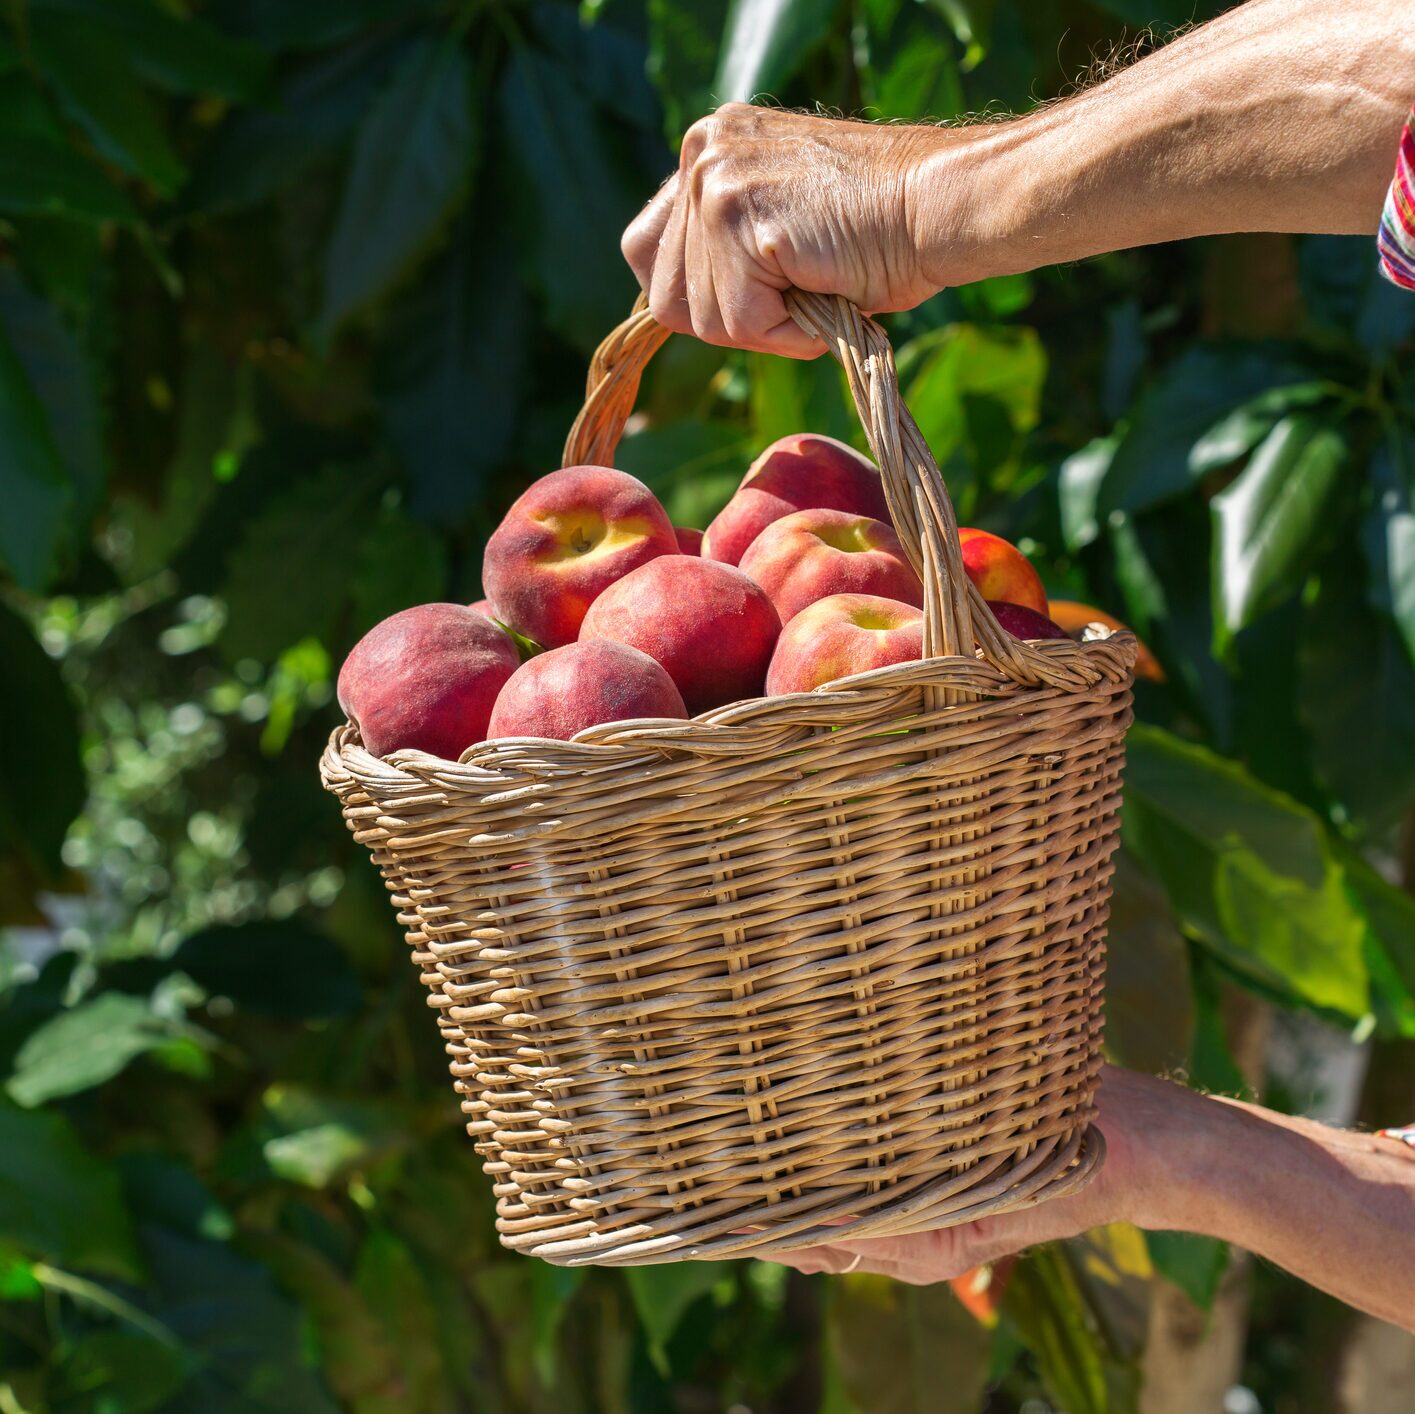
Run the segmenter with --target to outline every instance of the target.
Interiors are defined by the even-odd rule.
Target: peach
[[[1038,573],[1017,548],[1003,538],[979,529],[964,527],[959,532],[965,571],[986,600],[1015,603],[1045,616],[1047,609],[1047,597]]]
[[[1052,600],[1049,607],[1050,617],[1071,637],[1080,641],[1085,628],[1089,623],[1099,623],[1113,630],[1128,630],[1128,626],[1113,616],[1093,606],[1074,601]],[[1138,649],[1135,667],[1135,675],[1159,682],[1166,681],[1162,667],[1149,648],[1137,637]]]
[[[780,618],[764,591],[741,570],[714,561],[675,555],[651,560],[608,587],[592,605],[581,626],[580,641],[605,639],[623,643],[647,653],[667,671],[691,713],[759,694],[780,628]]]
[[[1046,615],[1012,602],[989,601],[988,605],[1001,627],[1012,636],[1021,640],[1031,640],[1064,638],[1068,636],[1063,629]]]
[[[694,528],[674,526],[674,531],[678,544],[680,553],[691,556],[700,556],[704,532]]]
[[[768,695],[808,691],[823,683],[892,664],[921,659],[923,644],[923,614],[917,606],[870,594],[843,593],[816,600],[791,619],[782,630],[766,678]]]
[[[468,605],[473,611],[483,615],[489,619],[495,621],[495,615],[489,599],[483,598]]]
[[[586,728],[600,723],[643,718],[687,718],[682,697],[664,669],[645,653],[621,643],[597,640],[564,645],[525,662],[503,687],[491,715],[487,738],[534,737],[567,740]]]
[[[836,510],[813,508],[791,513],[767,526],[743,555],[739,567],[765,589],[785,624],[810,603],[837,594],[867,594],[922,606],[922,588],[892,528],[880,520]]]
[[[382,757],[398,749],[413,748],[454,761],[465,748],[484,739],[496,696],[518,667],[519,660],[514,642],[497,624],[467,605],[436,602],[410,608],[381,621],[357,643],[342,665],[337,682],[337,699],[372,753]]]
[[[700,553],[707,558],[735,565],[766,526],[791,512],[812,507],[834,509],[885,521],[889,518],[880,474],[871,462],[841,441],[813,434],[795,434],[778,439],[755,460],[735,494],[706,530]]]
[[[562,646],[575,640],[587,609],[604,589],[630,571],[660,555],[678,554],[678,544],[666,513],[646,485],[622,471],[598,466],[575,466],[541,477],[518,498],[486,545],[482,578],[496,618],[544,647]]]

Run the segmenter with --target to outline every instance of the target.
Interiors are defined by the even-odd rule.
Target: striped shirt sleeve
[[[1399,148],[1395,175],[1389,190],[1377,239],[1382,271],[1393,283],[1415,291],[1415,110],[1403,129]]]

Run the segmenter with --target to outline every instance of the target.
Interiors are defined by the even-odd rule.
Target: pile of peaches
[[[801,433],[781,439],[763,452],[707,532],[677,528],[647,486],[625,472],[598,466],[569,467],[540,478],[515,502],[487,544],[482,571],[487,598],[471,606],[443,603],[411,607],[379,623],[354,647],[338,675],[338,701],[374,755],[411,747],[454,761],[473,743],[501,738],[569,739],[588,726],[627,719],[682,719],[740,699],[808,691],[831,680],[922,657],[922,587],[889,522],[880,474],[866,458],[832,438]],[[1086,606],[1067,606],[1072,623],[1057,623],[1036,571],[1012,544],[983,530],[960,531],[963,564],[1005,630],[1025,640],[1065,637],[1093,619],[1115,623]]]

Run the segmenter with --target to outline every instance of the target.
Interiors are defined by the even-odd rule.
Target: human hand
[[[958,198],[952,222],[961,234],[967,225],[961,187],[935,169],[924,182],[923,169],[939,152],[961,152],[969,138],[963,131],[854,122],[732,103],[692,125],[682,144],[679,168],[624,233],[622,247],[659,323],[672,330],[694,334],[706,342],[810,358],[824,347],[794,324],[781,295],[787,287],[845,296],[870,313],[911,308],[941,288],[926,271],[921,222],[927,205],[931,227],[942,195]],[[969,243],[959,237],[950,260],[949,280],[972,279],[986,271],[969,268]]]
[[[1097,1123],[1106,1139],[1107,1156],[1100,1170],[1086,1187],[1069,1196],[952,1227],[909,1235],[836,1242],[773,1255],[770,1259],[806,1273],[834,1273],[856,1270],[882,1274],[910,1284],[927,1285],[944,1281],[1032,1245],[1072,1236],[1114,1221],[1135,1220],[1145,1208],[1145,1195],[1152,1185],[1143,1137],[1156,1117],[1156,1106],[1162,1107],[1188,1092],[1163,1081],[1106,1065],[1100,1076]]]

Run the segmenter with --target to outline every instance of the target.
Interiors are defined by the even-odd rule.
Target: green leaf
[[[761,354],[748,354],[747,363],[750,380],[750,402],[753,439],[760,449],[782,436],[807,430],[861,446],[864,438],[841,372],[833,359],[822,358],[811,361],[792,360]]]
[[[1367,926],[1366,957],[1371,972],[1373,1003],[1379,1035],[1415,1037],[1415,896],[1385,880],[1353,849],[1342,850],[1343,873],[1353,906],[1359,910]]]
[[[773,96],[800,68],[808,56],[831,29],[840,0],[730,0],[713,90],[718,102],[751,101],[758,96]]]
[[[23,136],[7,129],[0,133],[0,210],[10,214],[47,214],[96,223],[109,221],[135,225],[139,217],[125,195],[108,181],[95,165],[73,151],[67,144],[40,137]]]
[[[850,1402],[848,1407],[876,1414],[972,1414],[983,1407],[988,1379],[991,1333],[967,1312],[945,1283],[924,1287],[904,1286],[879,1275],[855,1273],[831,1282],[823,1343],[828,1359]]]
[[[304,1312],[278,1290],[269,1270],[218,1243],[188,1238],[155,1225],[143,1231],[143,1245],[156,1283],[158,1319],[200,1357],[201,1365],[170,1410],[172,1414],[198,1410],[205,1414],[337,1414],[337,1408],[320,1377],[305,1338]]]
[[[1302,372],[1283,351],[1259,345],[1199,345],[1178,358],[1138,401],[1097,499],[1101,519],[1115,510],[1135,512],[1181,496],[1202,473],[1193,461],[1193,447],[1213,425],[1237,407],[1273,387],[1298,381]]]
[[[1058,487],[1062,533],[1068,550],[1074,554],[1096,540],[1100,533],[1096,512],[1097,499],[1118,443],[1115,436],[1107,436],[1094,439],[1062,462],[1059,470]]]
[[[123,1204],[118,1176],[108,1163],[84,1148],[68,1121],[57,1112],[26,1111],[0,1101],[0,1238],[28,1253],[66,1266],[136,1281],[142,1274],[128,1212]]]
[[[299,1086],[277,1085],[265,1092],[262,1122],[264,1136],[261,1146],[265,1162],[277,1177],[311,1188],[324,1188],[350,1169],[365,1166],[405,1145],[411,1136],[406,1126],[406,1106],[395,1108],[327,1097]]]
[[[715,106],[714,82],[724,15],[722,0],[648,0],[649,53],[646,71],[657,88],[664,109],[665,127],[670,143],[676,146],[689,126]]]
[[[466,188],[478,154],[470,71],[464,50],[451,38],[429,35],[419,40],[403,58],[359,128],[327,255],[320,329],[327,335],[355,310],[379,296],[409,270],[441,230]]]
[[[23,587],[39,590],[53,574],[58,553],[69,530],[68,518],[73,502],[73,488],[65,474],[44,408],[22,363],[4,331],[0,327],[0,497],[6,508],[0,519],[0,561]]]
[[[391,70],[408,51],[406,44],[381,36],[352,44],[294,67],[281,80],[275,100],[266,105],[238,109],[226,120],[204,152],[183,199],[191,209],[209,211],[237,210],[259,203],[298,178],[309,166],[339,148],[365,115]]]
[[[576,80],[574,72],[525,45],[513,50],[502,89],[501,103],[511,150],[520,167],[528,210],[521,223],[532,277],[544,294],[550,326],[583,349],[589,351],[629,312],[635,288],[633,278],[619,251],[620,235],[647,195],[644,184],[622,162],[619,144]]]
[[[157,114],[134,74],[126,66],[126,47],[88,17],[42,9],[29,15],[31,49],[46,78],[54,85],[68,114],[83,128],[101,154],[124,169],[147,180],[161,194],[170,196],[185,177],[185,170],[168,141]]]
[[[177,1346],[128,1327],[90,1330],[63,1346],[48,1388],[53,1407],[69,1414],[148,1414],[163,1407],[184,1387],[196,1364],[194,1357]]]
[[[1372,604],[1392,617],[1411,657],[1415,659],[1415,431],[1406,426],[1389,431],[1371,458],[1369,470],[1372,504],[1363,521],[1362,534],[1368,569],[1368,593]]]
[[[1125,842],[1163,887],[1183,924],[1239,971],[1297,1000],[1356,1019],[1366,1014],[1369,1002],[1368,976],[1363,954],[1364,923],[1352,906],[1320,821],[1311,811],[1253,779],[1242,767],[1159,729],[1137,724],[1129,734],[1123,826]]]
[[[350,590],[345,559],[350,546],[360,543],[372,513],[377,484],[369,468],[326,467],[270,501],[251,522],[229,559],[221,593],[227,604],[229,619],[220,644],[234,661],[249,656],[269,663],[288,647],[311,635],[326,643],[335,640],[337,618]]]
[[[1312,407],[1331,398],[1332,386],[1324,381],[1310,381],[1272,389],[1241,405],[1212,426],[1195,441],[1189,456],[1189,466],[1196,476],[1224,468],[1246,456],[1266,438],[1280,420],[1290,412]]]
[[[5,664],[6,691],[0,693],[0,741],[24,744],[24,749],[12,752],[0,777],[0,841],[6,849],[28,854],[44,872],[55,875],[62,868],[61,849],[69,827],[83,806],[87,792],[76,709],[56,663],[43,650],[24,621],[0,603],[0,661]]]
[[[1229,1247],[1221,1240],[1190,1233],[1159,1231],[1145,1233],[1145,1241],[1156,1273],[1179,1287],[1201,1311],[1210,1311],[1229,1260]]]
[[[448,247],[428,265],[413,288],[401,294],[388,313],[375,369],[389,434],[409,473],[412,509],[435,523],[459,517],[485,496],[488,481],[510,450],[520,411],[528,359],[531,316],[522,285],[505,274],[514,264],[514,253],[496,222],[474,223],[466,216],[456,222]]]
[[[639,1320],[655,1358],[666,1373],[666,1347],[689,1307],[735,1269],[733,1263],[709,1261],[684,1261],[657,1265],[626,1268],[624,1274]]]
[[[103,439],[103,417],[96,368],[80,342],[60,317],[54,306],[34,294],[12,270],[0,270],[0,321],[20,359],[42,407],[67,479],[74,489],[76,511],[81,519],[92,513],[101,502],[106,473]],[[76,539],[87,529],[82,522],[74,527]]]
[[[32,1033],[18,1051],[6,1091],[15,1102],[29,1109],[57,1098],[90,1090],[112,1079],[137,1057],[165,1046],[183,1031],[153,1013],[146,999],[110,991],[65,1010]]]
[[[1378,358],[1388,356],[1415,333],[1415,309],[1406,293],[1381,276],[1378,261],[1371,258],[1369,236],[1309,235],[1299,244],[1299,275],[1304,302],[1318,326],[1339,332]]]
[[[57,12],[81,17],[97,39],[108,39],[147,80],[174,93],[196,96],[212,95],[232,99],[250,99],[260,94],[266,75],[266,60],[258,46],[233,38],[189,15],[179,18],[150,0],[30,0],[30,13]]]
[[[675,525],[704,528],[729,499],[741,481],[751,460],[750,445],[740,428],[717,422],[677,420],[669,423],[643,426],[621,440],[615,460],[617,466],[647,483],[664,506]]]
[[[1210,503],[1215,523],[1214,582],[1217,627],[1234,634],[1279,598],[1296,591],[1325,525],[1325,512],[1348,456],[1347,443],[1338,428],[1307,413],[1284,417],[1258,447],[1244,471]]]
[[[1051,1245],[1026,1256],[1013,1270],[1003,1300],[1003,1311],[1037,1361],[1045,1388],[1058,1407],[1068,1414],[1109,1414],[1104,1353],[1075,1279],[1060,1249]]]
[[[340,947],[325,934],[297,920],[264,919],[236,925],[218,925],[185,939],[172,957],[171,966],[190,975],[206,992],[228,998],[243,1012],[285,1021],[323,1019],[347,1015],[357,1010],[362,996],[358,980]]]
[[[1415,665],[1391,622],[1368,608],[1360,585],[1351,578],[1348,554],[1343,551],[1329,561],[1321,576],[1321,593],[1304,608],[1298,657],[1301,690],[1297,697],[1299,715],[1310,736],[1313,768],[1355,826],[1376,837],[1400,822],[1415,798]]]
[[[863,6],[856,27],[857,36],[863,29],[868,61],[861,74],[862,95],[880,118],[899,119],[943,118],[955,116],[964,106],[963,94],[949,29],[944,20],[920,4],[892,4]]]

